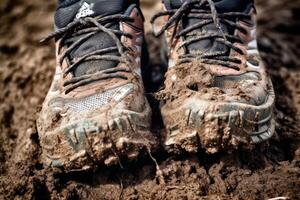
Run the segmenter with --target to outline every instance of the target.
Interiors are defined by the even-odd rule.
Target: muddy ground
[[[38,43],[39,39],[51,31],[53,26],[52,17],[55,6],[55,0],[48,1],[32,0],[1,0],[0,5],[0,143],[0,199],[267,199],[277,197],[286,197],[292,199],[300,199],[300,60],[300,40],[299,36],[300,24],[300,0],[258,0],[259,20],[259,41],[263,57],[267,65],[275,87],[277,96],[276,107],[276,136],[267,143],[259,145],[251,151],[241,150],[229,153],[223,152],[216,155],[205,155],[207,154],[172,156],[162,151],[154,155],[158,162],[161,173],[157,175],[156,166],[149,157],[123,167],[101,168],[94,172],[66,173],[61,171],[44,168],[40,160],[41,151],[35,124],[36,113],[43,100],[51,81],[55,65],[53,43],[44,45]],[[161,66],[156,54],[159,47],[160,42],[148,34],[149,48],[151,55],[152,66]],[[159,6],[146,2],[147,16]]]

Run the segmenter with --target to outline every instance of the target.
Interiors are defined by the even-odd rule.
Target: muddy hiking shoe
[[[151,21],[154,27],[155,36],[165,35],[167,53],[169,61],[163,89],[157,94],[161,101],[161,111],[166,130],[164,145],[171,152],[196,152],[200,149],[204,149],[209,153],[215,153],[221,150],[231,150],[240,146],[249,147],[269,139],[273,135],[275,124],[273,118],[274,93],[272,84],[259,55],[257,47],[256,34],[256,12],[253,1],[249,0],[200,0],[164,0],[164,10],[153,17]],[[159,29],[156,25],[159,19],[163,19],[163,24]]]
[[[83,1],[62,1],[55,14],[55,25],[56,31],[43,40],[56,39],[57,65],[55,75],[50,89],[43,104],[37,123],[43,154],[44,161],[48,166],[57,167],[62,167],[67,170],[81,170],[104,164],[109,165],[118,164],[121,158],[133,160],[143,153],[153,150],[156,146],[156,138],[150,133],[151,111],[145,96],[141,75],[142,47],[144,39],[143,30],[143,17],[138,6],[131,1],[117,0],[110,1],[104,0],[87,0]]]

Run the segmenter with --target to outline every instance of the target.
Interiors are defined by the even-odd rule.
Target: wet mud
[[[259,14],[259,43],[262,55],[273,81],[276,94],[276,134],[269,142],[257,146],[251,150],[237,150],[230,152],[221,152],[210,156],[204,152],[176,156],[169,154],[162,149],[158,152],[153,154],[153,158],[148,157],[139,159],[134,162],[109,167],[101,167],[93,171],[66,173],[62,170],[45,168],[40,160],[41,152],[38,135],[35,124],[36,115],[50,85],[55,67],[54,47],[53,43],[40,45],[38,41],[52,30],[53,24],[52,20],[56,2],[32,0],[28,1],[14,0],[15,1],[4,0],[0,2],[0,103],[0,199],[268,199],[278,197],[284,197],[288,199],[299,199],[300,189],[300,67],[299,55],[300,41],[298,32],[300,25],[300,2],[288,0],[280,0],[257,1]],[[162,73],[166,71],[161,58],[157,55],[161,41],[147,33],[151,66],[155,69],[151,76],[155,78],[155,82],[148,90],[147,94],[154,110],[153,131],[158,135],[161,122],[156,101],[153,92],[158,89],[163,79]],[[146,2],[146,16],[159,6]]]

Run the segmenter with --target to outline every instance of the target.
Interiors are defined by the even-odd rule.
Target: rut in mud
[[[39,1],[3,0],[0,4],[0,12],[5,14],[0,16],[1,25],[0,30],[0,131],[0,199],[180,199],[257,199],[263,199],[282,196],[299,199],[300,187],[300,129],[299,125],[300,99],[300,67],[299,56],[300,40],[298,34],[300,26],[300,5],[296,1],[286,0],[282,1],[278,0],[258,1],[260,16],[259,15],[260,32],[259,43],[274,84],[277,97],[276,104],[276,135],[267,143],[256,146],[252,151],[241,150],[228,153],[222,152],[215,155],[210,155],[200,152],[196,155],[189,155],[171,156],[162,150],[154,155],[158,163],[157,167],[151,158],[142,159],[122,167],[101,168],[94,172],[75,172],[67,174],[61,171],[43,168],[40,158],[41,151],[35,124],[36,114],[50,85],[55,66],[54,51],[54,44],[40,45],[37,41],[52,30],[52,17],[56,1]],[[162,79],[161,73],[166,70],[160,66],[162,62],[156,54],[159,50],[160,41],[148,34],[148,39],[151,63],[155,71],[153,75],[157,81],[150,91],[156,90]],[[153,96],[149,94],[149,98],[154,110],[154,129],[157,134],[161,123],[157,109],[157,104]],[[160,7],[145,1],[147,17],[151,9]]]

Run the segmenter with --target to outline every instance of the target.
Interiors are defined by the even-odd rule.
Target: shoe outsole
[[[229,150],[236,149],[241,146],[246,147],[250,147],[254,144],[263,142],[269,139],[273,136],[275,129],[275,122],[273,118],[273,111],[275,95],[274,90],[270,87],[267,101],[262,106],[255,106],[241,103],[209,102],[197,99],[191,99],[188,103],[181,106],[175,110],[170,110],[162,108],[162,115],[166,125],[167,126],[165,135],[164,144],[167,151],[171,153],[179,153],[186,152],[195,153],[202,149],[203,149],[208,153],[215,153],[224,150]],[[182,116],[182,120],[174,119],[174,116]]]
[[[57,168],[62,168],[66,171],[88,170],[103,165],[108,166],[120,164],[121,160],[132,161],[138,158],[140,155],[148,153],[155,150],[158,145],[155,136],[150,132],[150,128],[136,125],[145,120],[138,113],[132,112],[128,112],[123,112],[121,116],[113,119],[104,124],[101,122],[101,118],[96,118],[84,120],[67,125],[64,127],[57,129],[51,133],[47,133],[47,135],[41,139],[43,150],[43,154],[44,162],[47,166]],[[140,121],[134,124],[138,119],[142,119]]]

